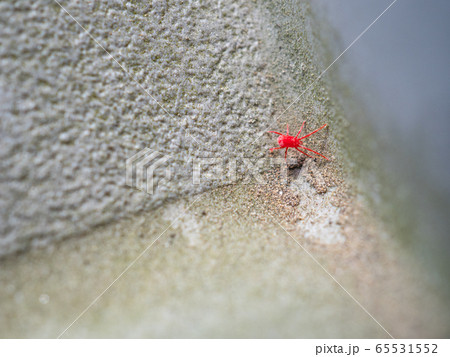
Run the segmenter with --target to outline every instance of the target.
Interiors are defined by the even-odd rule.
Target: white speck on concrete
[[[39,297],[39,302],[44,305],[48,304],[50,300],[50,297],[46,294],[41,294]]]
[[[346,239],[343,231],[343,227],[339,224],[340,212],[340,208],[333,206],[330,202],[331,197],[335,191],[334,189],[328,189],[326,193],[322,194],[317,194],[315,189],[307,180],[304,174],[299,174],[297,179],[291,183],[291,189],[298,193],[300,198],[300,203],[297,209],[300,210],[300,214],[303,218],[298,224],[299,229],[301,229],[303,236],[308,239],[319,241],[325,244],[343,243]]]

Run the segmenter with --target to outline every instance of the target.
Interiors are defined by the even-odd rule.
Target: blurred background
[[[389,6],[394,3],[361,38],[344,54],[330,71],[339,71],[344,81],[350,85],[354,97],[360,99],[364,106],[364,115],[354,114],[349,116],[353,123],[371,127],[368,140],[375,163],[370,169],[378,172],[383,177],[380,184],[364,187],[373,195],[383,200],[377,208],[384,211],[385,219],[394,227],[406,246],[414,246],[418,257],[424,257],[448,279],[450,244],[449,224],[450,208],[450,164],[447,157],[450,152],[450,48],[448,44],[450,25],[448,18],[450,3],[444,0],[427,1],[423,0],[376,1],[364,0],[330,1],[322,0],[313,3],[318,15],[337,32],[327,32],[326,38],[336,57]]]

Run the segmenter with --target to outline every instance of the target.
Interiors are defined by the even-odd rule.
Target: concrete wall
[[[249,155],[264,152],[263,140],[247,148],[238,147],[267,125],[273,111],[265,73],[264,38],[257,9],[243,1],[152,1],[148,2],[102,1],[89,2],[66,1],[61,5],[106,49],[104,50],[53,0],[4,2],[0,2],[0,64],[1,170],[0,255],[82,232],[123,215],[152,207],[169,195],[175,195],[203,187],[185,187],[191,171],[178,164],[177,179],[169,182],[152,196],[125,186],[125,160],[146,147],[168,153],[186,164],[196,157],[224,157],[250,150]],[[121,66],[112,59],[105,50],[111,54]]]
[[[136,212],[153,208],[168,198],[200,191],[225,183],[228,177],[199,185],[192,184],[192,163],[194,159],[209,157],[227,159],[244,156],[254,159],[266,155],[275,138],[266,135],[255,141],[264,130],[284,130],[287,121],[293,127],[307,119],[307,131],[320,123],[338,123],[337,109],[322,78],[317,80],[326,59],[314,32],[308,5],[301,1],[152,1],[148,2],[98,1],[90,3],[67,1],[62,4],[67,12],[55,0],[0,2],[1,27],[0,32],[0,115],[1,119],[0,174],[0,256],[88,231],[94,227]],[[126,161],[145,147],[171,156],[166,165],[172,172],[171,180],[164,180],[165,171],[156,172],[157,188],[152,196],[126,185]],[[326,145],[314,146],[320,151],[334,146],[334,141],[327,141]],[[320,136],[310,139],[321,142]],[[336,136],[340,133],[330,125]]]

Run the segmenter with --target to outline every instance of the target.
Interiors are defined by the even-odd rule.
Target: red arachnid
[[[301,150],[299,148],[312,152],[322,157],[327,160],[330,160],[323,155],[307,147],[303,146],[302,140],[308,137],[322,129],[328,125],[325,124],[319,128],[308,134],[299,138],[299,135],[304,127],[305,121],[304,121],[299,131],[295,137],[289,135],[289,126],[287,123],[287,134],[285,135],[281,133],[273,131],[269,131],[269,133],[274,133],[279,135],[278,140],[277,140],[280,147],[271,148],[270,151],[281,149],[286,149],[285,154],[285,158],[287,161],[287,152],[289,148],[295,148],[296,150],[309,157],[313,157],[312,156]]]

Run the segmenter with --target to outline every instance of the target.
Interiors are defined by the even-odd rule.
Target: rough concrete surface
[[[195,157],[228,157],[239,154],[239,147],[267,125],[272,112],[267,79],[264,74],[266,64],[257,12],[244,1],[217,2],[213,1],[155,1],[151,2],[103,1],[88,2],[65,1],[60,4],[103,46],[105,51],[53,0],[0,2],[0,45],[1,187],[1,224],[0,255],[87,231],[92,227],[159,204],[165,197],[205,189],[189,185],[191,175],[188,166]],[[177,168],[175,179],[160,185],[153,197],[125,186],[125,161],[144,147],[170,154],[177,159],[169,162]],[[250,154],[264,152],[262,140],[244,149]]]
[[[355,168],[346,150],[353,139],[339,104],[339,96],[320,74],[329,62],[326,48],[321,45],[308,4],[302,1],[151,1],[63,2],[64,6],[127,71],[129,76],[53,0],[32,2],[1,2],[0,90],[1,140],[1,202],[0,337],[267,337],[388,337],[440,337],[448,335],[449,325],[442,312],[446,307],[422,266],[413,263],[368,207],[352,175]],[[267,167],[260,175],[244,175],[231,184],[221,177],[192,186],[190,166],[195,158],[282,158],[282,152],[267,152],[276,142],[274,135],[260,133],[267,130],[284,131],[287,122],[295,131],[305,119],[308,132],[327,122],[329,126],[308,139],[308,146],[326,155],[331,161],[301,157],[298,152],[289,152],[287,177],[279,168]],[[125,160],[146,147],[173,155],[174,178],[165,181],[162,173],[154,196],[125,186]],[[377,319],[370,317],[354,299]],[[40,249],[26,249],[40,244]]]
[[[46,248],[4,260],[0,272],[1,337],[93,337],[166,338],[170,337],[299,338],[389,338],[384,328],[395,337],[444,337],[448,330],[442,315],[446,305],[438,299],[419,266],[413,266],[394,242],[380,238],[379,229],[350,204],[330,199],[343,212],[341,225],[317,220],[304,227],[304,211],[297,201],[286,199],[290,195],[295,196],[296,183],[314,190],[303,167],[291,183],[281,184],[278,180],[264,186],[253,183],[226,186],[188,199],[177,200],[156,210],[100,228],[81,239],[71,239]],[[336,242],[323,242],[320,237],[330,224],[345,240]],[[317,264],[322,264],[352,296],[377,319],[381,327]],[[108,290],[103,292],[139,255],[141,257]],[[301,244],[317,261],[313,260],[295,240]],[[89,305],[88,310],[77,319]]]

